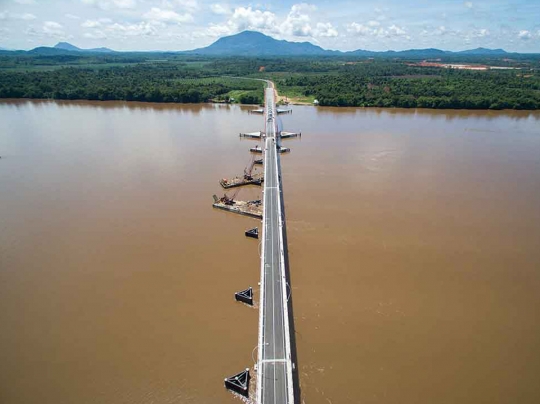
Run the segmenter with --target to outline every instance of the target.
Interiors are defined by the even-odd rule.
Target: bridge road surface
[[[268,82],[269,87],[265,91],[265,105],[266,135],[264,153],[264,194],[262,239],[260,303],[257,378],[257,404],[294,404],[290,337],[287,298],[288,285],[286,280],[283,238],[283,233],[280,168],[279,154],[276,147],[279,143],[277,125],[277,115],[273,83]]]

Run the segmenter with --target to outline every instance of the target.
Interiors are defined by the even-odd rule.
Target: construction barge
[[[247,185],[254,185],[261,186],[264,180],[263,175],[262,174],[254,176],[248,175],[244,175],[244,178],[237,177],[230,179],[222,178],[224,179],[219,180],[220,185],[225,189]]]
[[[259,131],[260,132],[255,132],[241,133],[240,132],[239,137],[243,137],[246,138],[259,140],[264,137],[264,135],[263,133]]]
[[[214,202],[212,206],[217,209],[219,209],[255,218],[262,219],[263,213],[263,208],[261,200],[244,201],[237,201],[225,195],[221,198],[219,198],[214,194]]]

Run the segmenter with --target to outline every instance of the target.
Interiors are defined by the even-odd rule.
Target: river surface
[[[0,396],[1,404],[240,403],[223,388],[223,378],[252,365],[257,338],[258,311],[233,301],[233,293],[252,285],[258,297],[259,265],[258,242],[244,237],[243,231],[258,224],[256,220],[211,209],[212,194],[223,194],[217,180],[241,174],[250,160],[248,149],[257,142],[239,139],[238,132],[262,129],[262,116],[246,114],[248,107],[201,105],[182,106],[122,103],[2,101],[0,105]],[[282,117],[285,130],[302,130],[302,139],[285,142],[293,151],[282,159],[301,396],[307,404],[371,403],[526,404],[540,401],[540,113],[354,109],[294,107],[294,114]],[[261,191],[254,187],[240,191],[238,199],[254,199]]]

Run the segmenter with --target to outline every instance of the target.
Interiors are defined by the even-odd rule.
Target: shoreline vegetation
[[[516,60],[477,57],[463,62],[473,67],[481,65],[498,66],[505,68],[478,70],[448,68],[432,63],[416,60],[359,58],[353,59],[320,57],[304,58],[287,57],[259,58],[226,57],[218,58],[171,55],[130,55],[114,56],[86,55],[26,56],[2,54],[0,58],[0,98],[114,101],[133,101],[167,103],[202,103],[206,102],[251,104],[260,104],[263,100],[264,83],[243,78],[266,78],[274,81],[280,94],[280,101],[294,104],[313,105],[315,100],[322,106],[449,109],[540,110],[540,59]]]

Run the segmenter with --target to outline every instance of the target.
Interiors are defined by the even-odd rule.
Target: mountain
[[[116,51],[104,47],[88,49],[83,49],[66,42],[59,42],[53,47],[45,47],[43,46],[35,48],[29,51],[29,53],[37,54],[42,55],[52,55],[71,54],[75,52],[80,53],[112,53]]]
[[[494,56],[505,55],[509,53],[502,49],[490,49],[479,47],[479,48],[457,52],[455,52],[455,53],[463,55],[479,55]]]
[[[42,47],[37,47],[28,51],[28,53],[33,54],[48,56],[59,55],[67,54],[71,54],[74,52],[66,50],[50,47],[40,46]]]
[[[307,42],[290,42],[283,40],[277,40],[256,31],[244,31],[238,34],[221,38],[209,46],[181,53],[223,56],[229,55],[242,56],[284,56],[297,55],[301,56],[324,55],[331,55],[339,52],[325,50],[320,47]]]
[[[206,47],[188,51],[172,52],[181,54],[212,56],[246,56],[259,57],[282,56],[348,56],[357,57],[427,59],[456,56],[502,56],[510,54],[502,49],[495,49],[479,48],[455,52],[432,48],[422,49],[412,49],[400,51],[372,51],[360,49],[346,52],[326,50],[309,42],[291,42],[284,40],[278,40],[256,31],[244,31],[234,35],[223,37]],[[56,55],[80,53],[115,53],[117,52],[106,47],[83,49],[66,42],[59,42],[53,47],[38,47],[27,52],[42,55]],[[0,48],[1,52],[6,53],[6,51]],[[154,51],[151,53],[160,53]]]
[[[59,49],[72,51],[85,52],[99,52],[104,53],[111,52],[115,52],[114,50],[104,47],[95,48],[87,49],[83,49],[66,42],[58,42],[54,47],[54,48]]]
[[[329,56],[340,55],[362,57],[394,57],[417,58],[434,58],[452,55],[474,55],[495,56],[507,54],[504,50],[480,48],[458,52],[445,51],[433,48],[423,49],[413,49],[401,51],[385,51],[379,52],[360,49],[346,52],[326,50],[308,42],[291,42],[284,40],[278,40],[256,31],[244,31],[234,35],[223,37],[206,47],[179,53],[188,54],[223,56]]]
[[[431,48],[426,49],[413,49],[401,51],[391,51],[393,50],[379,52],[373,51],[362,50],[358,50],[346,52],[344,54],[352,56],[371,57],[396,57],[431,58],[440,57],[448,54],[448,52],[437,49]]]
[[[69,43],[65,42],[58,42],[54,47],[55,49],[59,49],[71,51],[81,51],[82,49],[75,46]]]

